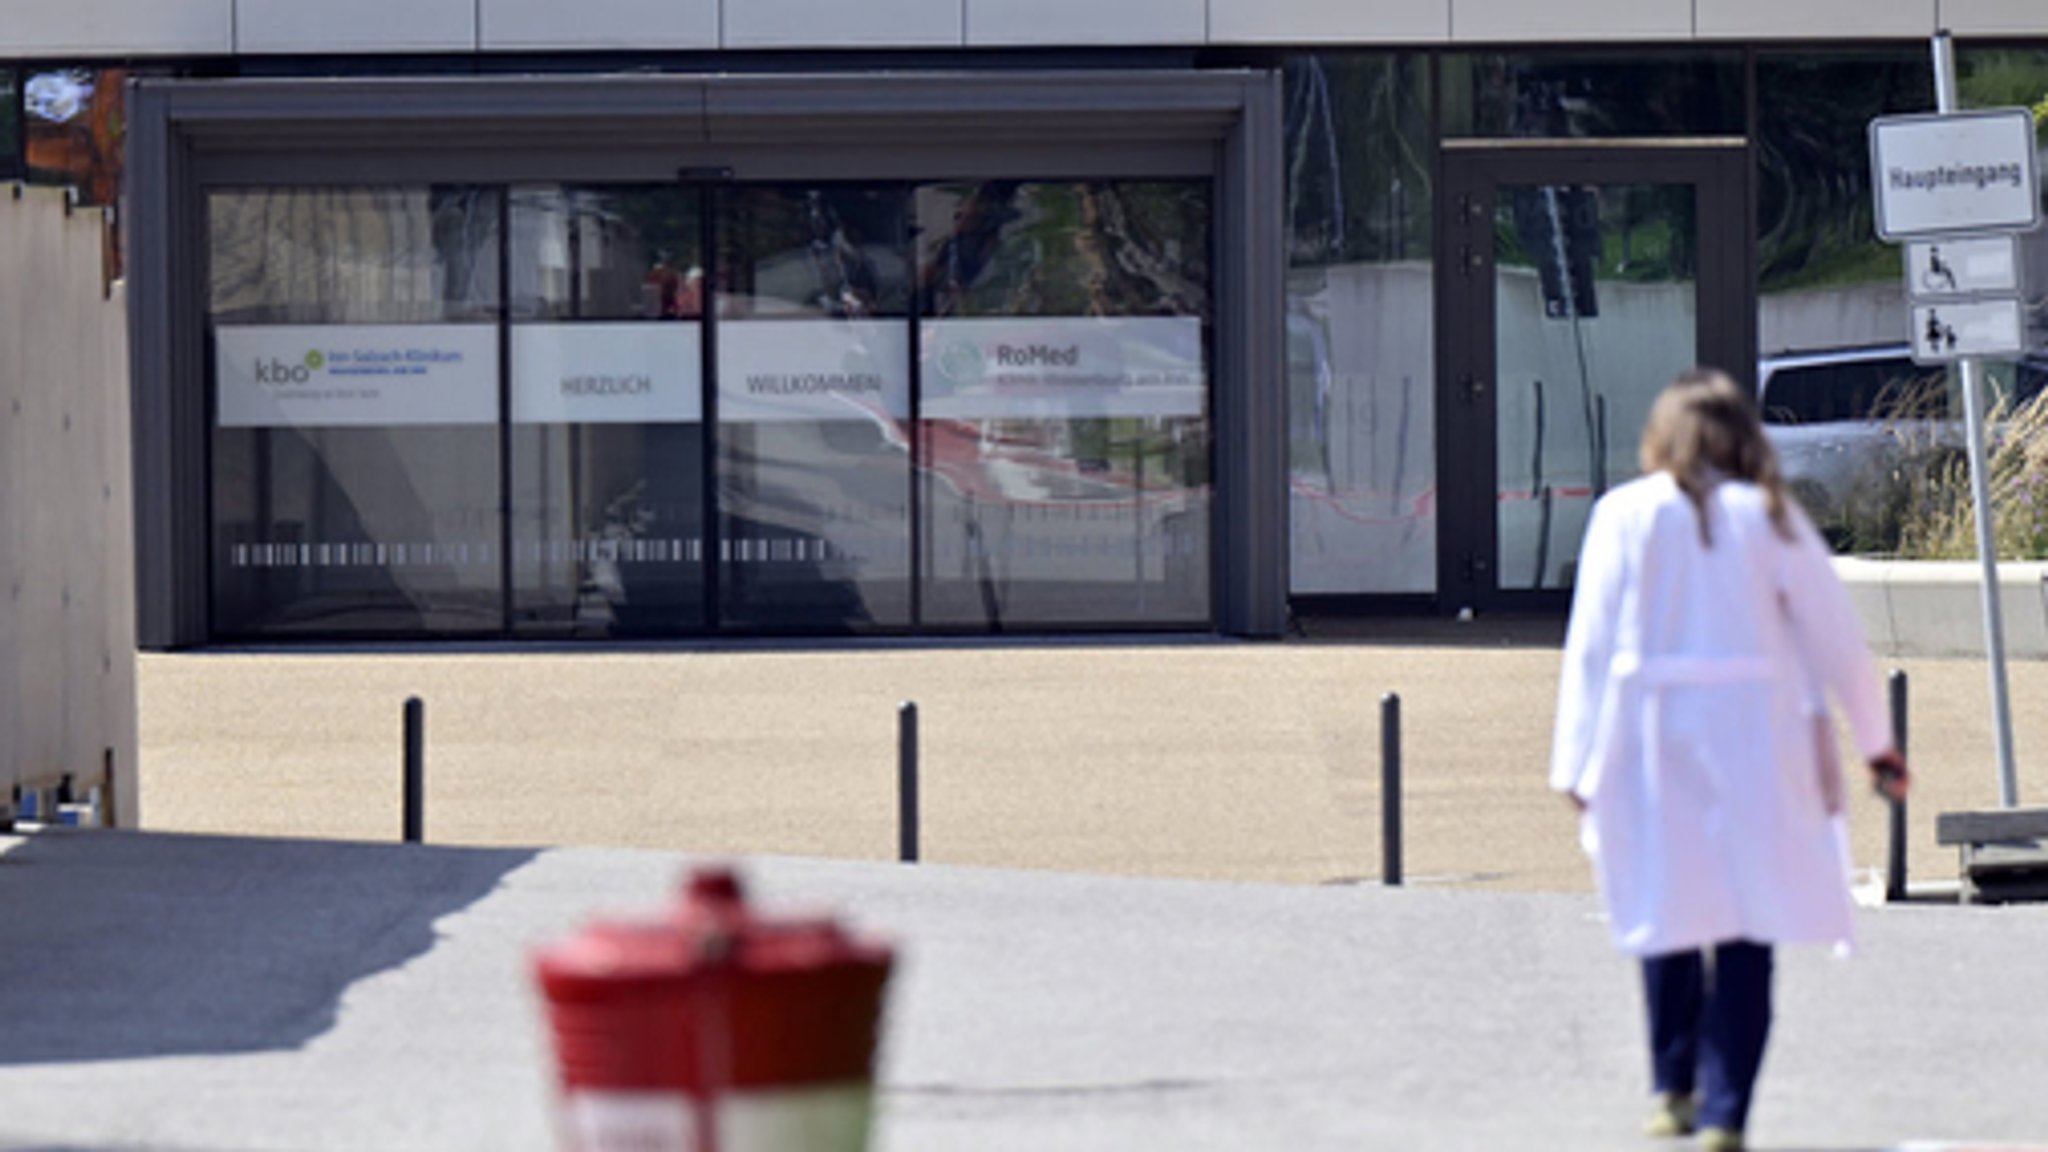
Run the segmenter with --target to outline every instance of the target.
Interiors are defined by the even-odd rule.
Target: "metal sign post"
[[[1985,444],[1981,368],[1974,356],[1964,356],[1958,361],[1965,409],[1966,436],[1979,556],[1982,567],[1984,622],[1994,710],[1994,734],[2000,781],[2000,801],[2004,808],[2016,808],[2018,801],[1996,551],[1988,483],[1988,459]],[[1951,114],[1957,111],[1956,67],[1952,38],[1944,31],[1935,36],[1932,43],[1938,113]],[[2030,179],[2026,190],[2038,220],[2038,192]],[[2032,175],[2030,138],[2026,150],[2028,176]]]

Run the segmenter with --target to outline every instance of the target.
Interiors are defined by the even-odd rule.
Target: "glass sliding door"
[[[384,188],[256,188],[214,191],[209,198],[213,628],[222,639],[299,634],[397,635],[496,632],[503,624],[499,496],[499,195],[470,185]]]
[[[621,638],[719,633],[889,633],[1210,626],[1212,609],[1212,183],[1184,179],[1131,181],[591,183],[217,189],[209,197],[213,633],[217,638],[468,636]]]
[[[535,186],[509,189],[510,382],[511,610],[513,630],[524,634],[655,635],[700,629],[705,615],[702,386],[702,212],[698,193],[675,186]]]
[[[912,622],[910,471],[909,190],[903,185],[776,185],[725,186],[716,190],[714,273],[720,624],[740,630],[860,631],[906,629]]]
[[[923,185],[918,191],[922,616],[927,625],[983,631],[1050,626],[1202,625],[1210,619],[1210,481],[1209,364],[1211,199],[1206,182],[1002,182]]]

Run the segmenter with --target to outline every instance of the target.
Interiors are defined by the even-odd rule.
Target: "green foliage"
[[[1908,457],[1874,496],[1831,532],[1847,550],[1888,553],[1903,559],[1969,559],[1977,556],[1974,504],[1967,458],[1955,448],[1932,448]],[[2000,560],[2048,560],[2048,392],[2016,407],[1999,404],[1991,414],[1987,484],[1994,524],[1993,541]]]
[[[1959,96],[1964,106],[1969,108],[2024,107],[2032,110],[2044,143],[2048,143],[2048,50],[1972,50],[1959,58]]]

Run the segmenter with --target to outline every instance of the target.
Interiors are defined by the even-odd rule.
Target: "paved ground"
[[[1486,1150],[1660,1148],[1633,1135],[1644,1103],[1633,972],[1612,953],[1587,895],[1196,882],[833,861],[756,860],[747,872],[769,907],[826,907],[902,942],[882,1068],[876,1146],[882,1152]],[[0,1148],[88,1150],[540,1150],[550,1147],[550,1058],[525,964],[532,944],[562,935],[595,911],[656,907],[686,867],[677,854],[608,850],[462,849],[126,834],[40,833],[0,855]],[[1848,1152],[1938,1141],[2048,1141],[2048,1099],[2041,1092],[2048,910],[1908,906],[1864,913],[1857,959],[1793,952],[1780,966],[1778,1027],[1752,1132],[1759,1149]]]
[[[1564,810],[1542,785],[1556,658],[1555,625],[1312,625],[1307,640],[687,647],[628,651],[161,655],[142,658],[143,809],[150,835],[40,833],[0,858],[0,1147],[87,1149],[540,1149],[550,1145],[548,1057],[525,967],[528,950],[602,908],[652,907],[696,853],[786,854],[749,865],[769,899],[835,908],[905,943],[882,1071],[877,1147],[886,1152],[1033,1149],[1633,1149],[1643,1090],[1633,973],[1606,945]],[[2048,1140],[2048,1107],[2039,1089],[2048,911],[1916,906],[1865,912],[1863,958],[1793,954],[1782,967],[1780,1026],[1755,1131],[1760,1148],[1849,1151],[1944,1141]],[[1916,662],[1914,868],[1923,880],[1952,875],[1930,832],[1933,813],[1995,798],[1981,664]],[[1377,697],[1392,688],[1407,701],[1409,874],[1425,883],[1398,892],[1353,882],[1378,870]],[[910,697],[923,708],[926,867],[892,866],[896,703]],[[428,838],[443,848],[387,844],[398,827],[398,706],[413,692],[430,701]],[[2024,796],[2048,794],[2037,748],[2048,747],[2048,665],[2015,665]],[[1857,814],[1862,859],[1877,864],[1883,811],[1867,800]]]
[[[148,829],[229,834],[394,839],[399,827],[399,714],[407,694],[425,697],[429,713],[428,837],[432,843],[515,846],[564,844],[887,860],[894,855],[896,704],[915,698],[922,717],[925,858],[936,862],[1130,875],[1318,884],[1379,873],[1378,697],[1397,690],[1405,702],[1407,870],[1414,880],[1500,890],[1584,891],[1590,882],[1562,805],[1544,789],[1560,626],[1484,620],[1468,627],[1438,621],[1310,623],[1307,640],[703,646],[615,651],[151,655],[141,658],[142,810]],[[1906,661],[1914,689],[1913,876],[1953,880],[1955,859],[1932,840],[1936,812],[1996,804],[1985,667],[1980,661]],[[2048,801],[2048,662],[2011,666],[2024,799]],[[1881,866],[1885,810],[1861,796],[1854,824],[1859,863]]]

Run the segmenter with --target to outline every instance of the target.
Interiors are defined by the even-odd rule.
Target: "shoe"
[[[1657,1096],[1655,1109],[1644,1125],[1645,1134],[1652,1137],[1677,1137],[1687,1135],[1694,1131],[1696,1108],[1694,1098],[1690,1094],[1662,1093]]]
[[[1715,1127],[1701,1129],[1699,1145],[1703,1152],[1743,1152],[1745,1145],[1742,1131],[1738,1129]]]

